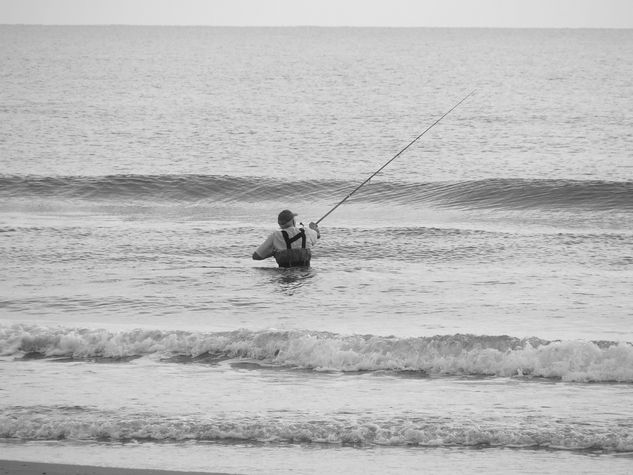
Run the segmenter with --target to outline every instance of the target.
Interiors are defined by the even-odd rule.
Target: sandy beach
[[[101,467],[77,465],[27,462],[21,461],[0,460],[0,475],[148,475],[152,474],[163,475],[184,475],[189,474],[222,475],[215,472],[186,472],[165,470],[143,469],[134,469],[115,467]]]

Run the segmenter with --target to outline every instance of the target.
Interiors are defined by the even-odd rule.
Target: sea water
[[[630,473],[633,463],[633,37],[631,30],[512,30],[291,28],[47,27],[1,26],[0,31],[0,269],[0,457],[23,460],[241,473],[406,473],[411,472]],[[316,220],[474,88],[477,92],[321,223],[321,238],[309,269],[277,269],[273,261],[251,261],[251,253],[276,227],[277,212],[289,207],[305,225]]]

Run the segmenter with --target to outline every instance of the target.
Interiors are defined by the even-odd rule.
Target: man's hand
[[[318,226],[315,222],[310,222],[309,224],[309,228],[317,232],[317,238],[320,238],[320,232]]]

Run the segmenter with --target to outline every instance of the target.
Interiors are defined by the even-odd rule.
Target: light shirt
[[[281,229],[270,234],[266,240],[257,248],[256,252],[260,257],[265,258],[273,256],[276,252],[287,248]],[[317,241],[317,232],[307,227],[304,229],[306,237],[306,248],[309,249],[316,245]],[[301,228],[294,227],[289,227],[282,230],[287,232],[289,238],[291,239],[301,231]],[[291,244],[291,248],[301,248],[302,240],[299,238]]]

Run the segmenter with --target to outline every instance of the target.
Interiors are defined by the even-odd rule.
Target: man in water
[[[309,229],[300,228],[296,227],[296,222],[295,217],[298,215],[288,210],[284,210],[278,214],[278,223],[281,229],[272,233],[268,237],[257,249],[251,257],[255,260],[262,260],[272,256],[275,257],[279,267],[310,266],[311,254],[311,248],[315,245],[320,237],[319,229],[317,224],[313,222],[309,223]]]

